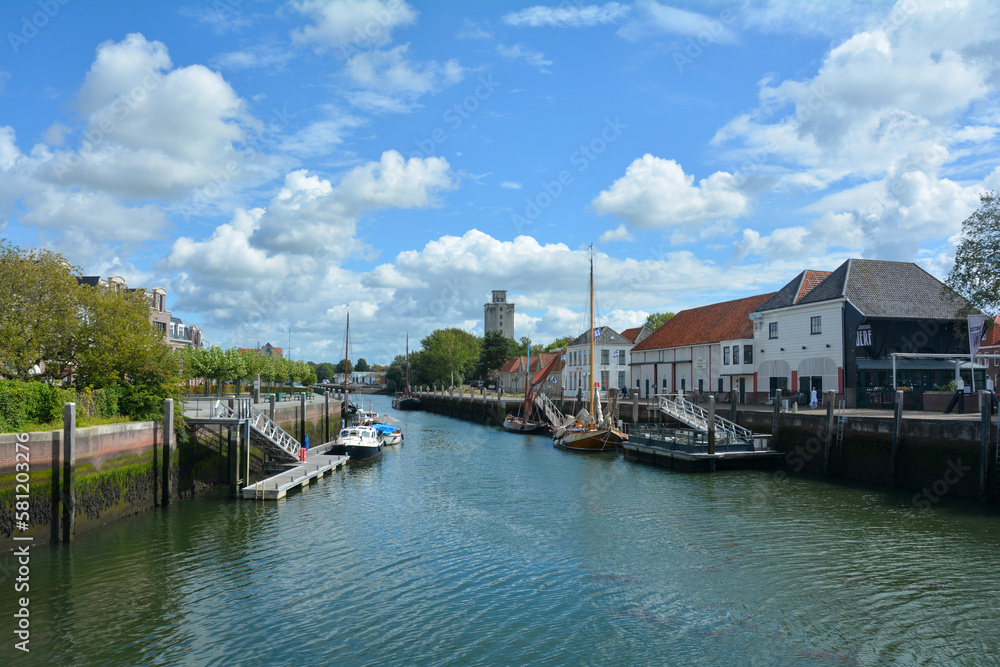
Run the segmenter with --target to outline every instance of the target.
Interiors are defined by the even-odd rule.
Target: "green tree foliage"
[[[355,370],[353,364],[347,359],[340,360],[335,368],[335,373],[351,373]]]
[[[571,344],[574,339],[573,337],[564,337],[556,340],[549,344],[544,347],[543,351],[548,352],[556,350],[560,350],[566,348]]]
[[[74,359],[80,323],[77,311],[81,289],[73,273],[73,268],[59,255],[46,250],[27,250],[5,243],[0,243],[0,349],[0,365],[5,376],[22,380],[37,379],[32,370],[35,365],[45,361],[46,368],[42,379],[50,383],[60,379],[63,371]]]
[[[502,333],[494,330],[486,333],[482,340],[480,352],[476,368],[476,376],[484,380],[490,380],[495,378],[497,373],[510,358],[517,355],[518,344],[511,339],[504,337]]]
[[[676,314],[672,312],[663,312],[659,313],[650,313],[643,325],[651,331],[655,331],[673,317]]]
[[[386,388],[388,392],[402,391],[405,386],[405,359],[404,355],[397,355],[392,362],[386,369]]]
[[[962,224],[962,239],[956,251],[955,262],[945,284],[985,313],[997,314],[1000,310],[1000,192],[985,192],[981,197],[981,206]]]
[[[332,381],[336,370],[334,365],[328,362],[323,362],[316,365],[315,372],[318,380],[321,381],[325,380]]]
[[[463,378],[472,375],[480,355],[480,338],[459,328],[449,328],[434,331],[421,340],[422,349],[419,354],[419,365],[426,383],[442,385],[450,383],[453,377],[457,385]],[[411,366],[414,362],[413,355],[411,355]]]
[[[370,370],[368,362],[363,358],[359,358],[356,365],[355,370],[358,372],[366,372]]]

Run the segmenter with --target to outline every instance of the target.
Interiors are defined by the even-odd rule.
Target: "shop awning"
[[[955,360],[941,359],[923,359],[901,358],[896,360],[896,371],[915,370],[938,370],[955,372]],[[890,371],[894,368],[892,359],[875,359],[859,358],[856,367],[860,370],[886,370]],[[960,361],[960,368],[967,371],[971,366],[971,361]],[[981,364],[975,364],[975,369],[980,370],[989,368]]]

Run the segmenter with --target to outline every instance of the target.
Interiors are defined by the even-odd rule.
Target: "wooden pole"
[[[900,428],[901,424],[903,400],[903,390],[897,390],[895,397],[891,454],[891,486],[896,487],[898,480],[898,459]]]
[[[825,439],[823,467],[824,475],[829,475],[829,470],[832,445],[834,417],[834,405],[836,392],[831,390],[826,393],[826,406],[827,410],[826,421],[826,435]]]
[[[306,432],[306,400],[305,393],[300,393],[300,426],[299,430],[300,434],[299,442],[304,445]]]
[[[708,432],[707,436],[708,446],[708,455],[715,455],[716,428],[715,427],[715,396],[710,394],[708,404]]]
[[[991,399],[989,393],[981,390],[980,395],[981,427],[980,466],[979,494],[981,502],[987,500],[987,480],[988,448],[991,418]]]
[[[168,506],[172,503],[171,484],[171,471],[174,436],[173,426],[174,416],[174,408],[173,399],[168,398],[164,402],[162,461],[162,482],[161,505]]]
[[[780,410],[781,390],[776,388],[773,398],[772,430],[772,448],[776,448],[779,431]]]
[[[72,542],[75,537],[76,496],[75,489],[76,420],[75,403],[69,402],[64,405],[63,456],[63,469],[62,492],[63,503],[62,512],[63,542]]]
[[[328,390],[324,392],[325,418],[325,435],[324,442],[330,442],[330,417],[329,413],[330,397]]]

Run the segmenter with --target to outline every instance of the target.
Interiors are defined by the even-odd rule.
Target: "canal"
[[[353,466],[279,502],[233,501],[218,492],[135,517],[79,537],[73,547],[38,548],[32,552],[30,580],[30,655],[13,650],[14,561],[7,553],[2,571],[5,664],[214,665],[492,665],[496,664],[871,665],[998,664],[1000,648],[1000,512],[973,502],[941,500],[928,509],[915,509],[911,494],[754,471],[686,475],[623,461],[621,457],[555,451],[547,438],[518,436],[428,413],[398,413],[406,440],[376,463]],[[387,397],[372,398],[376,411],[392,413]]]

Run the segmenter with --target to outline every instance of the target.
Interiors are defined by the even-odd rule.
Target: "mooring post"
[[[987,391],[980,391],[981,430],[980,465],[979,496],[981,501],[985,501],[987,497],[987,481],[988,447],[990,430],[991,414],[991,398]]]
[[[638,423],[639,419],[638,393],[637,391],[632,394],[632,399],[633,423]]]
[[[240,458],[239,437],[239,424],[231,424],[228,428],[228,468],[231,497],[238,497],[240,492],[239,485]]]
[[[781,390],[776,388],[773,397],[772,431],[772,449],[776,446],[778,438],[779,429]]]
[[[261,379],[259,374],[254,375],[253,390],[253,400],[254,405],[259,404],[260,400],[261,388]]]
[[[708,455],[715,455],[715,442],[716,438],[715,417],[715,396],[710,394],[708,404],[708,431],[707,435],[708,447]]]
[[[324,442],[330,442],[330,425],[329,406],[330,400],[329,389],[324,392],[325,420],[325,435]]]
[[[275,417],[276,407],[276,396],[274,392],[272,392],[269,397],[269,415],[270,420],[274,421]]]
[[[737,416],[737,395],[735,389],[730,389],[730,421],[736,424]]]
[[[251,423],[248,415],[247,417],[241,425],[242,437],[246,445],[246,451],[245,474],[243,480],[243,486],[249,486],[249,474],[251,451],[250,453],[251,439]]]
[[[172,503],[171,484],[171,471],[174,436],[173,424],[174,420],[174,408],[173,399],[168,398],[164,401],[163,424],[162,467],[162,482],[161,505],[168,506]]]
[[[891,451],[891,486],[896,487],[898,480],[898,460],[899,440],[903,403],[903,390],[897,390],[895,397],[892,440]]]
[[[76,497],[75,488],[76,419],[75,403],[69,402],[64,405],[63,454],[63,469],[62,492],[63,503],[62,512],[63,533],[62,538],[63,542],[73,542],[75,535]]]
[[[299,443],[305,443],[306,427],[306,397],[304,392],[300,394],[300,434]]]
[[[827,411],[826,418],[826,427],[823,468],[824,475],[829,475],[829,470],[832,445],[834,417],[834,405],[836,392],[831,390],[826,393],[826,407]]]

